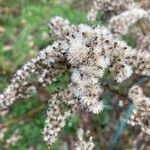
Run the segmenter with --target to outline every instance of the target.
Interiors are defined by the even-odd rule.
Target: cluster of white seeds
[[[143,92],[142,88],[136,85],[135,85],[130,89],[129,93],[129,97],[132,99],[134,108],[133,113],[131,116],[130,121],[129,119],[129,124],[130,124],[134,126],[136,125],[140,125],[141,129],[142,129],[142,131],[150,135],[150,97],[145,96],[145,94]]]
[[[74,113],[76,109],[75,102],[72,98],[72,97],[71,93],[67,90],[64,90],[66,91],[55,93],[57,94],[52,95],[51,99],[49,101],[49,106],[47,112],[47,117],[45,121],[45,125],[43,131],[43,138],[45,142],[49,145],[52,145],[57,139],[57,137],[62,128],[65,126],[65,120],[69,117],[70,117],[72,113]],[[66,110],[66,111],[64,110],[65,108]],[[69,108],[68,110],[66,109]]]
[[[33,74],[37,77],[37,81],[38,85],[46,86],[56,80],[56,75],[60,74],[66,67],[70,74],[70,82],[67,91],[55,93],[49,101],[49,107],[47,113],[47,118],[45,122],[45,126],[43,132],[44,137],[44,141],[49,145],[56,141],[58,133],[65,124],[65,119],[69,117],[77,108],[81,108],[85,110],[90,112],[97,113],[101,112],[105,107],[104,100],[103,102],[102,96],[104,89],[100,79],[102,78],[106,69],[114,74],[113,80],[120,83],[126,80],[134,73],[142,75],[150,75],[150,66],[149,68],[150,60],[150,54],[145,51],[133,49],[128,46],[125,42],[115,39],[107,28],[96,26],[93,27],[83,24],[77,26],[73,25],[70,25],[69,21],[62,19],[64,18],[56,17],[51,20],[49,25],[52,29],[51,33],[55,39],[54,43],[43,50],[39,52],[38,56],[34,59],[30,61],[21,68],[14,76],[10,85],[4,91],[0,96],[0,110],[6,109],[17,99],[23,94],[23,92],[26,87],[23,83],[28,83],[28,78]],[[83,140],[79,140],[81,145],[82,141]],[[132,94],[130,97],[132,98]]]
[[[34,59],[32,59],[32,60],[25,64],[22,68],[18,70],[14,76],[14,77],[11,82],[11,84],[7,87],[3,93],[4,94],[0,94],[0,111],[6,109],[17,99],[23,97],[24,94],[23,93],[27,91],[31,85],[26,81],[29,76],[34,72],[35,72],[35,64],[36,60]]]
[[[75,150],[94,150],[95,145],[93,141],[93,137],[88,134],[90,133],[84,133],[84,130],[81,128],[79,128],[77,133],[77,137],[78,139],[76,143],[75,144]],[[86,139],[88,136],[88,140],[89,141],[85,140],[84,136],[86,136]]]
[[[123,35],[127,34],[128,32],[129,27],[133,25],[138,21],[143,18],[148,19],[149,15],[149,14],[146,10],[139,8],[135,8],[125,11],[118,15],[113,17],[109,20],[109,25],[112,32],[112,33],[116,34]]]
[[[66,19],[62,19],[64,18],[58,16],[56,17],[55,17],[50,20],[48,25],[49,25],[50,32],[51,36],[55,39],[62,39],[68,34],[71,32],[72,32],[72,30],[73,26],[69,24],[71,23]]]
[[[146,35],[145,36],[142,34],[138,32],[139,33],[136,33],[134,38],[136,42],[136,47],[139,49],[150,51],[150,32]]]
[[[93,2],[93,6],[91,10],[88,12],[87,19],[90,21],[95,21],[97,17],[98,12],[102,12],[104,13],[104,17],[107,19],[108,19],[113,16],[117,15],[122,12],[129,9],[133,8],[137,8],[139,7],[137,3],[134,2],[134,0],[123,0],[125,1],[117,0],[94,0]]]

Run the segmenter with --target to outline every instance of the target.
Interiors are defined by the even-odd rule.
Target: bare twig
[[[14,124],[16,124],[20,122],[25,121],[31,118],[35,115],[43,110],[44,110],[44,109],[46,105],[47,104],[43,104],[38,107],[28,112],[24,115],[19,117],[20,118],[14,118],[5,122],[1,123],[0,124],[0,129],[5,128],[3,127],[8,127]]]
[[[139,22],[138,20],[138,24],[140,28],[142,33],[144,36],[147,35],[147,30],[144,23],[140,20]]]

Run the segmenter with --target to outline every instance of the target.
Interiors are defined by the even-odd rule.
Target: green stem
[[[129,118],[132,112],[133,106],[132,107],[131,103],[129,103],[128,107],[124,114],[123,120],[119,122],[116,128],[116,129],[113,134],[111,138],[111,142],[108,149],[111,150],[112,150],[118,139],[121,135],[122,134],[127,122],[127,121]]]

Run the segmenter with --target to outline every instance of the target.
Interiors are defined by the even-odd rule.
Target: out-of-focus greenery
[[[0,60],[1,68],[4,73],[14,71],[19,65],[23,64],[26,59],[30,57],[35,53],[32,48],[29,47],[29,41],[31,40],[30,38],[32,35],[32,41],[36,47],[35,49],[38,50],[46,46],[51,40],[49,36],[46,40],[44,37],[44,33],[48,33],[48,25],[47,25],[50,18],[57,15],[65,17],[69,19],[72,23],[76,23],[85,22],[86,18],[86,16],[85,18],[86,13],[82,11],[71,9],[69,6],[58,3],[57,0],[46,1],[44,0],[21,1],[17,0],[6,0],[1,2],[2,7],[1,9],[5,7],[6,11],[5,14],[0,16],[0,23],[2,27],[3,25],[5,32],[1,35],[0,52]]]

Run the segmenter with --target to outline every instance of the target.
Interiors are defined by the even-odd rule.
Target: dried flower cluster
[[[112,33],[116,36],[120,38],[122,35],[127,34],[129,27],[130,27],[140,20],[143,19],[150,21],[150,10],[144,10],[139,3],[134,2],[134,0],[127,0],[123,1],[117,0],[94,0],[93,3],[93,7],[89,12],[87,16],[88,20],[91,21],[95,21],[97,17],[99,11],[101,12],[99,13],[104,13],[104,17],[108,19],[108,25]]]
[[[75,144],[75,148],[73,149],[78,150],[93,150],[95,146],[94,142],[93,141],[93,137],[91,136],[90,135],[88,132],[84,135],[84,131],[81,127],[80,129],[78,129],[77,135],[78,139],[76,143]],[[86,141],[84,137],[86,134],[86,139],[88,136],[88,141]]]
[[[50,29],[50,33],[53,38],[59,40],[57,39],[62,39],[73,30],[73,26],[69,24],[71,23],[66,19],[62,19],[64,18],[58,16],[53,18],[52,18],[49,23],[48,25]]]
[[[50,31],[56,42],[39,52],[38,56],[27,63],[20,69],[17,72],[14,76],[10,84],[0,96],[0,111],[5,110],[17,99],[24,96],[30,88],[36,90],[36,86],[29,82],[29,78],[33,75],[36,77],[38,86],[46,86],[56,80],[56,75],[60,74],[67,68],[71,75],[69,84],[67,90],[61,91],[54,94],[49,101],[49,107],[47,111],[47,116],[43,132],[44,140],[49,146],[56,141],[59,131],[64,127],[66,118],[67,118],[78,109],[82,109],[89,112],[98,113],[102,111],[105,107],[105,103],[102,98],[102,95],[105,91],[100,79],[102,78],[106,69],[114,73],[114,82],[122,82],[129,78],[133,73],[141,75],[150,75],[150,52],[148,51],[132,49],[124,42],[114,38],[110,31],[106,28],[97,26],[93,27],[83,24],[77,26],[69,24],[69,21],[57,16],[49,22]],[[82,149],[86,148],[93,149],[94,145],[92,142],[92,138],[89,139],[90,143],[83,141],[81,132],[76,147],[81,147],[75,149]],[[134,89],[131,88],[129,96],[134,99],[136,99]],[[143,98],[138,97],[138,102],[144,101],[141,91],[139,95]],[[141,111],[141,107],[135,102],[135,106],[136,110]],[[142,126],[142,130],[147,128],[138,120],[136,121]],[[143,109],[147,108],[146,103],[145,103],[142,109],[143,112],[139,115],[145,114]],[[146,118],[149,115],[145,115]]]
[[[30,86],[26,80],[34,71],[35,73],[35,59],[32,59],[32,60],[25,64],[22,68],[23,69],[18,70],[14,76],[14,77],[11,82],[11,83],[0,96],[0,110],[8,109],[7,108],[8,106],[12,104],[15,100],[21,97],[23,97],[23,94],[29,87]]]
[[[148,34],[144,36],[144,35],[138,32],[135,34],[134,33],[134,38],[136,41],[136,45],[137,49],[140,49],[150,51],[150,34]]]
[[[99,12],[103,13],[105,18],[107,18],[108,26],[113,36],[120,39],[129,32],[130,26],[131,28],[134,24],[134,27],[138,26],[139,27],[141,31],[137,30],[133,27],[132,35],[136,43],[136,48],[135,52],[128,54],[130,55],[128,61],[127,59],[127,64],[129,64],[133,67],[130,70],[128,65],[127,69],[128,68],[126,72],[132,74],[131,71],[134,67],[134,73],[143,76],[150,76],[150,34],[149,30],[150,18],[150,12],[149,8],[145,9],[145,8],[146,7],[142,8],[143,5],[132,0],[127,0],[123,1],[117,0],[94,0],[93,4],[94,4],[93,8],[91,10],[88,14],[87,16],[88,20],[93,21],[95,20]],[[149,114],[149,110],[150,106],[148,101],[149,97],[144,96],[144,95],[141,88],[136,86],[133,86],[129,91],[129,96],[133,101],[133,105],[135,108],[131,117],[131,119],[130,123],[133,125],[140,125],[142,130],[147,133],[149,134],[150,126],[149,119],[150,121]],[[122,54],[120,54],[121,56],[122,58]],[[124,74],[121,75],[124,76]]]
[[[134,125],[140,125],[141,129],[146,133],[150,135],[150,97],[145,96],[145,94],[143,92],[142,88],[136,85],[134,85],[130,90],[129,92],[129,96],[133,101],[134,108],[133,113],[130,120],[129,119],[129,124]]]
[[[56,141],[58,134],[65,125],[65,119],[71,116],[71,114],[75,112],[77,108],[76,107],[74,99],[72,99],[72,95],[71,95],[70,91],[66,90],[65,91],[56,93],[57,94],[52,95],[52,97],[49,101],[49,106],[47,112],[47,117],[45,121],[45,126],[43,130],[43,138],[45,142],[49,145],[50,145]],[[67,111],[65,111],[66,109]],[[67,109],[68,107],[68,110]]]
[[[134,0],[123,0],[125,1],[117,0],[94,0],[93,3],[93,7],[88,14],[87,19],[88,17],[88,20],[92,21],[96,20],[97,15],[95,14],[98,14],[99,11],[104,13],[105,18],[109,19],[110,18],[113,16],[117,15],[126,10],[133,8],[137,8],[139,7],[138,4],[135,3]]]
[[[148,11],[144,10],[140,8],[135,8],[125,11],[118,15],[111,18],[109,22],[109,24],[111,31],[115,34],[124,35],[128,33],[128,31],[129,27],[133,25],[138,21],[141,19],[149,19],[149,15]]]

